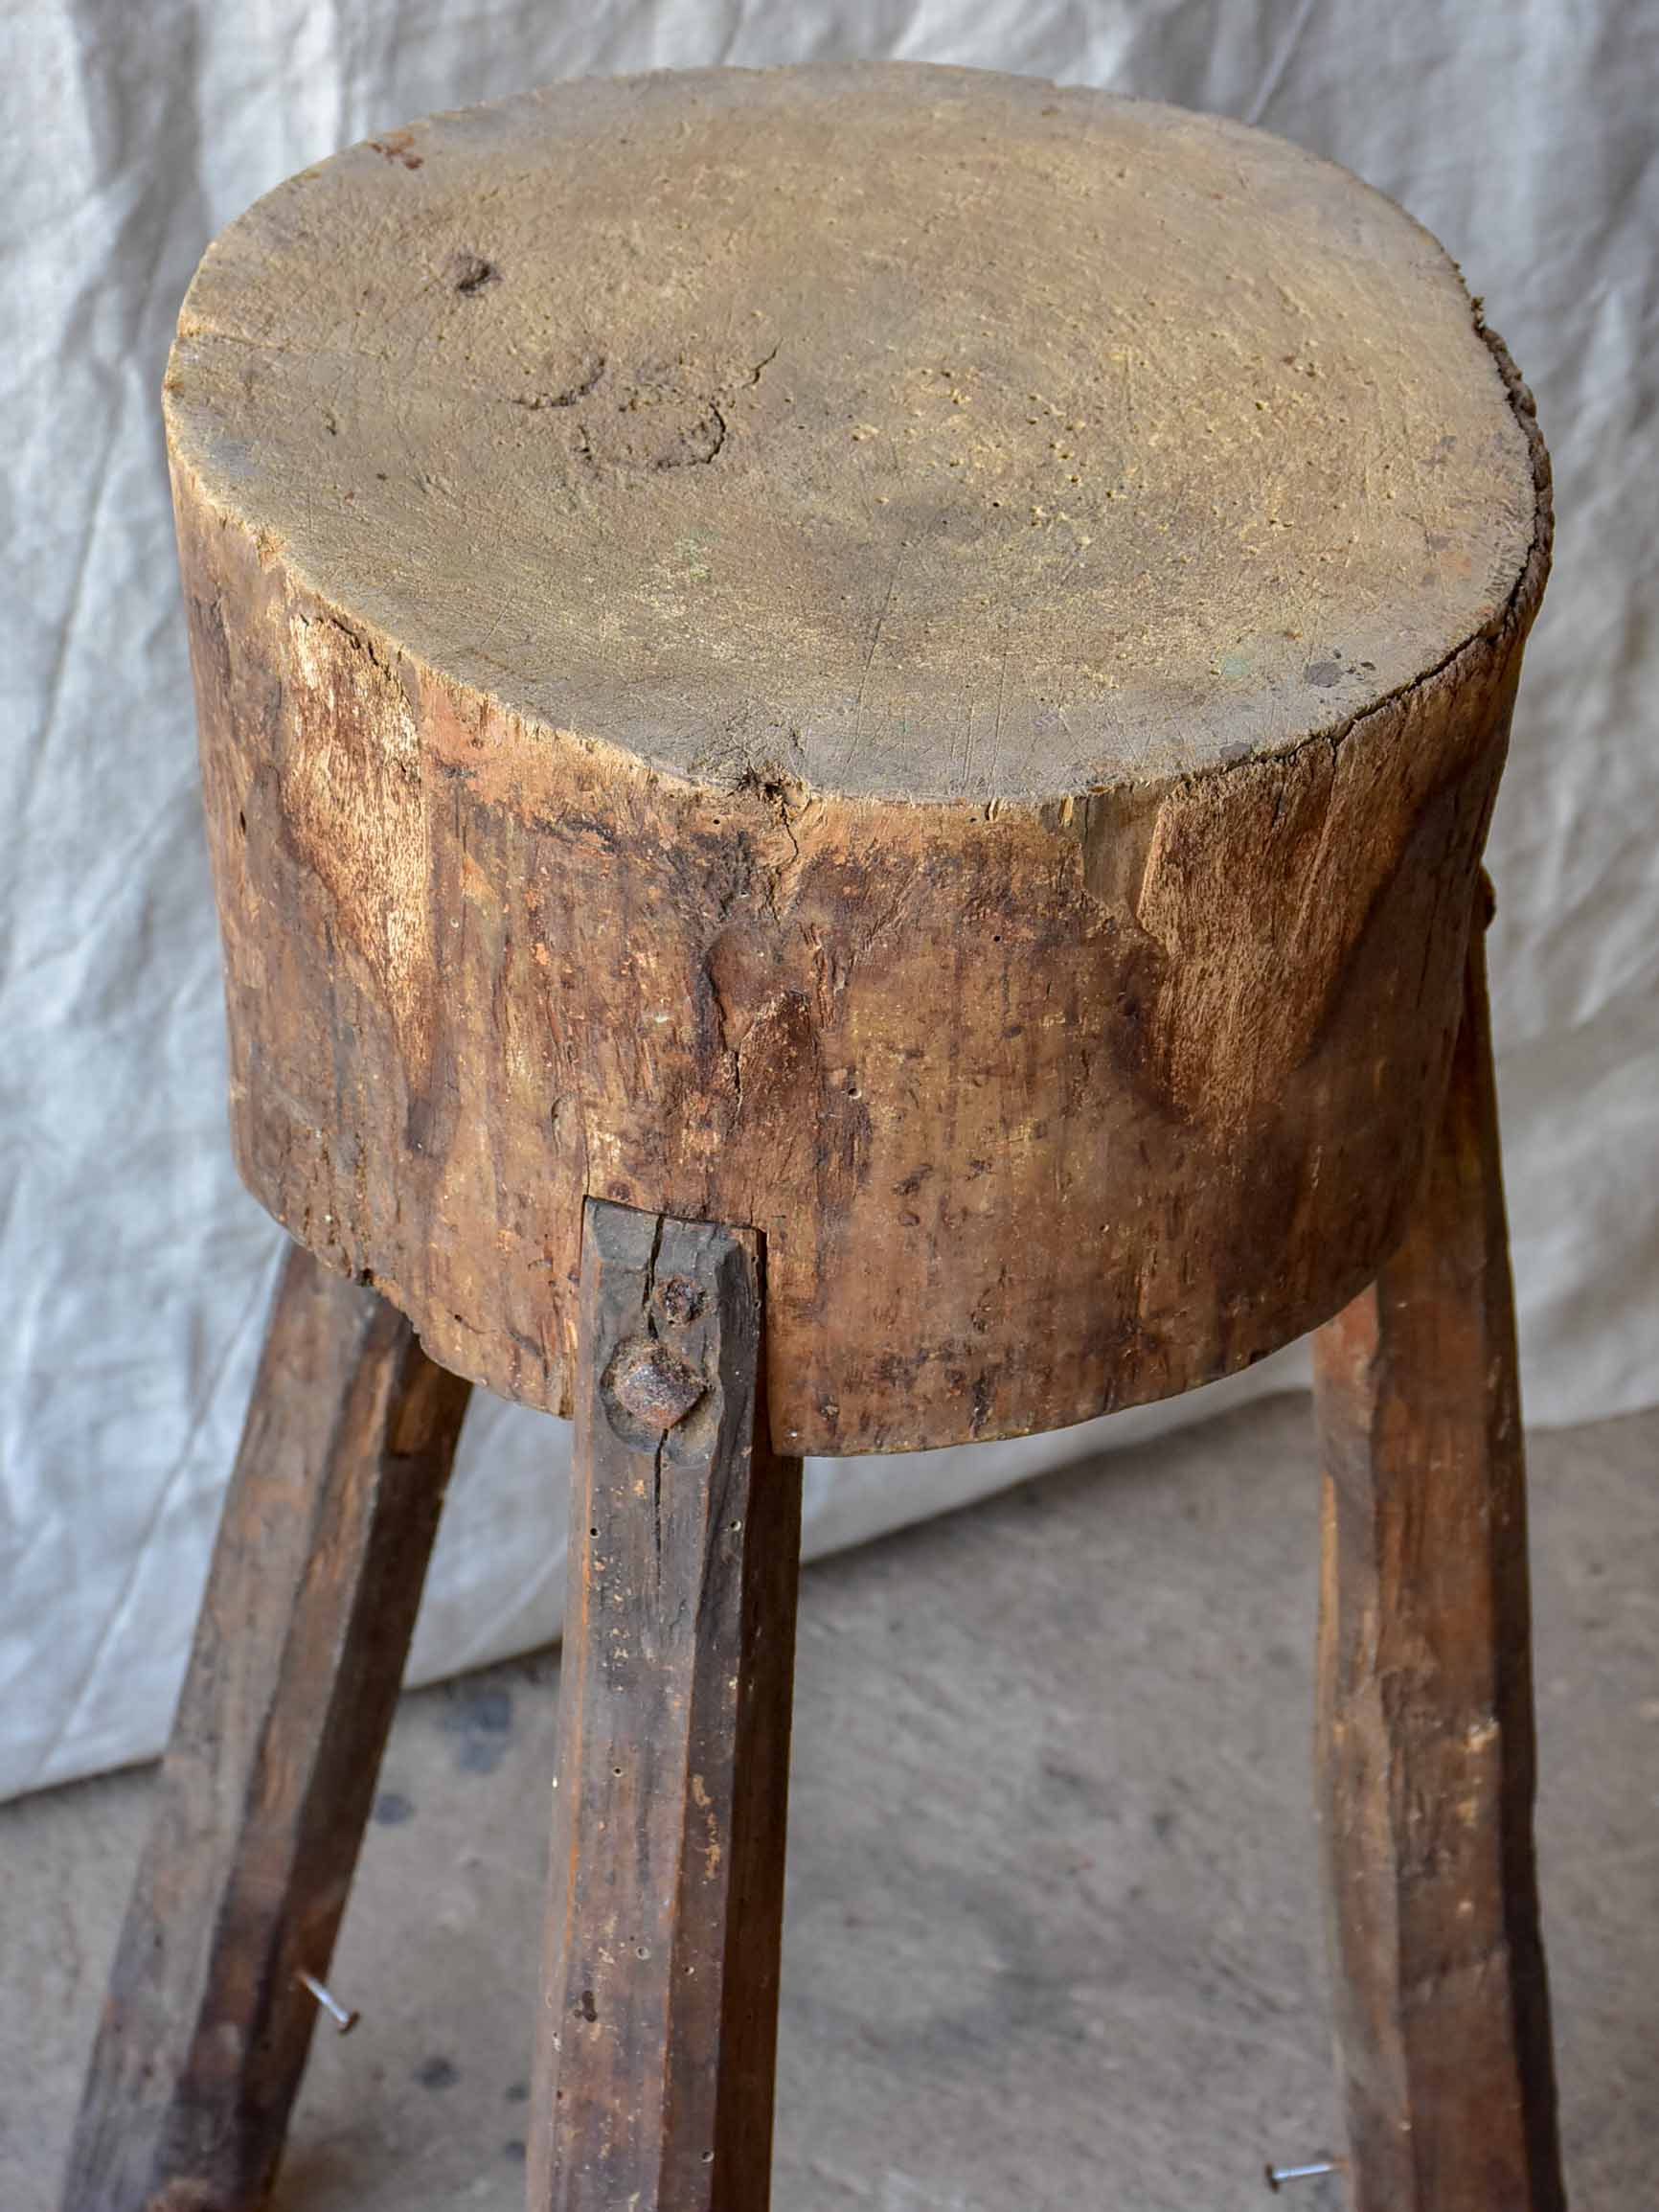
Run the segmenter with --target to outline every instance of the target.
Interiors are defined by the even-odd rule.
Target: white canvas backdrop
[[[1651,1402],[1659,1340],[1659,873],[1651,851],[1659,803],[1659,590],[1655,589],[1659,25],[1651,0],[660,0],[621,6],[420,0],[15,0],[0,15],[0,252],[5,261],[0,936],[0,1796],[148,1753],[163,1740],[248,1386],[278,1236],[234,1180],[223,1128],[219,982],[155,396],[177,303],[209,236],[287,172],[410,116],[580,72],[882,54],[1011,68],[1224,110],[1340,159],[1401,200],[1448,242],[1534,385],[1557,467],[1557,568],[1534,642],[1492,850],[1501,905],[1491,947],[1528,1408],[1534,1422],[1574,1422]],[[416,1645],[420,1678],[542,1641],[556,1630],[562,1582],[562,1425],[485,1402],[476,1406]],[[842,1543],[1216,1402],[1204,1397],[1034,1444],[809,1469],[809,1541]],[[1301,1380],[1295,1357],[1224,1388],[1235,1395]]]

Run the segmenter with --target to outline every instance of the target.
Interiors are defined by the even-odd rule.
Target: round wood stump
[[[565,86],[389,133],[284,184],[216,241],[185,303],[166,399],[228,980],[237,1157],[252,1190],[299,1239],[393,1298],[443,1365],[534,1405],[569,1411],[582,1197],[764,1232],[772,1435],[788,1453],[914,1448],[1048,1427],[1202,1382],[1260,1357],[1339,1309],[1398,1243],[1446,1084],[1477,868],[1550,541],[1548,469],[1526,393],[1435,241],[1351,175],[1246,127],[1102,94],[950,69],[691,74]]]

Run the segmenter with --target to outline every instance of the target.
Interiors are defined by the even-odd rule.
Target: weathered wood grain
[[[326,1974],[399,1686],[424,1573],[469,1387],[425,1358],[407,1321],[375,1292],[336,1278],[298,1249],[286,1260],[219,1533],[192,1658],[161,1778],[158,1814],[123,1929],[72,2151],[62,2212],[256,2212],[265,2204],[319,2008],[296,1973]]]
[[[581,1199],[757,1227],[766,1238],[773,1441],[788,1452],[909,1448],[1058,1425],[1236,1370],[1336,1311],[1400,1238],[1449,1064],[1472,885],[1550,541],[1549,471],[1525,391],[1432,240],[1352,177],[1234,124],[976,72],[858,69],[665,78],[557,89],[379,139],[293,179],[212,249],[185,308],[168,384],[169,430],[227,978],[238,1162],[261,1202],[332,1265],[374,1277],[444,1364],[526,1402],[570,1411]]]
[[[1351,2133],[1354,2212],[1563,2212],[1552,2047],[1533,1843],[1534,1756],[1525,1487],[1513,1318],[1482,951],[1477,936],[1469,956],[1462,1026],[1441,1133],[1408,1238],[1375,1282],[1316,1338],[1316,1397],[1325,1470],[1319,1733],[1337,2043]]]
[[[773,1456],[758,1419],[761,1318],[757,1241],[750,1232],[668,1220],[592,1201],[586,1207],[581,1277],[582,1386],[578,1396],[557,1781],[529,2188],[531,2212],[764,2212],[768,2197],[800,1513],[800,1461]]]
[[[1404,212],[1351,173],[1271,134],[1148,101],[991,72],[827,62],[761,73],[722,68],[557,84],[348,148],[280,186],[215,241],[185,301],[168,385],[175,450],[221,509],[399,649],[568,739],[580,736],[699,783],[770,771],[820,792],[915,803],[1071,799],[1125,774],[1152,779],[1291,747],[1423,675],[1487,627],[1529,559],[1537,505],[1529,446],[1453,262]]]

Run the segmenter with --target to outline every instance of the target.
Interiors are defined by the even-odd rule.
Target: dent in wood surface
[[[375,1293],[330,1276],[307,1252],[287,1257],[219,1533],[186,1681],[162,1773],[154,1826],[124,1926],[73,2145],[62,2212],[262,2212],[319,2008],[295,1974],[326,1975],[398,1694],[431,1543],[469,1388],[425,1358],[407,1321]]]
[[[528,2200],[534,2212],[604,2212],[633,2203],[662,2212],[764,2212],[768,2194],[801,1483],[799,1460],[774,1458],[756,1424],[761,1321],[757,1241],[750,1234],[588,1204],[582,1266],[582,1363],[572,1476],[570,1575],[561,1678],[560,1743]]]
[[[1375,1282],[1315,1339],[1316,1402],[1325,1469],[1320,1676],[1320,1757],[1338,2055],[1352,2140],[1355,2212],[1563,2212],[1552,2049],[1533,1840],[1534,1765],[1525,1486],[1512,1309],[1482,957],[1471,947],[1462,1033],[1441,1132],[1408,1238]]]

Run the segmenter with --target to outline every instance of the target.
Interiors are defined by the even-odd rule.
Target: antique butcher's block
[[[1481,855],[1550,541],[1549,470],[1526,392],[1440,246],[1348,173],[1248,127],[1095,92],[952,69],[871,65],[576,82],[385,132],[283,184],[211,246],[183,308],[165,397],[228,992],[233,1141],[244,1179],[298,1243],[284,1276],[75,2148],[67,2212],[247,2212],[266,2200],[316,2013],[469,1382],[577,1420],[563,1724],[529,2188],[535,2212],[763,2212],[768,2180],[801,1457],[1006,1438],[1197,1386],[1315,1328],[1327,1498],[1320,1736],[1338,2042],[1362,2212],[1548,2212],[1561,2203],[1534,1877],[1523,1471],[1481,945]]]

